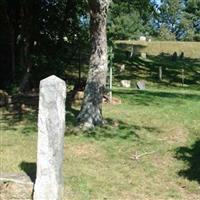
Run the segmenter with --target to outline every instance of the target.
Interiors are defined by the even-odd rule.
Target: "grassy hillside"
[[[175,51],[179,56],[183,51],[185,57],[194,58],[200,58],[200,42],[187,42],[167,41],[154,41],[150,42],[140,41],[116,41],[116,44],[120,44],[124,46],[130,50],[133,45],[137,51],[141,52],[145,52],[148,54],[146,55],[151,55],[155,56],[159,55],[163,53],[172,55]]]
[[[115,82],[119,84],[120,80],[130,80],[134,82],[137,80],[143,79],[152,84],[157,83],[161,85],[181,86],[184,81],[184,86],[199,85],[200,83],[200,43],[196,42],[155,42],[127,41],[118,41],[116,46],[114,50],[115,57],[114,58],[114,70],[113,74]],[[140,52],[144,52],[148,53],[146,59],[136,55],[130,56],[132,45],[136,46]],[[159,80],[159,68],[162,67],[162,80]],[[176,51],[178,55],[176,58],[171,55]],[[123,70],[119,69],[123,64],[126,68]],[[184,51],[184,57],[180,57],[180,53]],[[190,56],[192,57],[185,57]]]

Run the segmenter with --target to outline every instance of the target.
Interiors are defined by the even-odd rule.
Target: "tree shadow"
[[[35,100],[30,100],[31,99],[30,97],[26,97],[26,99],[24,102],[25,97],[21,99],[20,98],[20,103],[19,101],[13,102],[14,106],[12,109],[1,109],[0,123],[2,132],[4,130],[16,131],[18,126],[21,122],[24,126],[21,127],[20,133],[24,134],[25,135],[29,135],[37,132],[38,111],[38,103],[39,99],[34,97],[34,99]],[[79,111],[71,106],[71,100],[67,98],[66,103],[66,125],[69,126],[76,126],[76,117]],[[25,105],[26,106],[26,110],[21,109],[21,105]],[[31,102],[33,102],[34,101],[34,107],[33,107]],[[31,101],[28,103],[27,103],[29,100]]]
[[[181,104],[185,103],[184,102],[184,100],[190,100],[198,102],[200,101],[200,95],[196,94],[189,94],[174,92],[155,91],[150,91],[146,90],[140,91],[142,90],[130,90],[125,89],[121,90],[118,90],[113,92],[113,94],[117,94],[115,95],[120,96],[123,98],[126,98],[126,96],[130,96],[131,94],[132,98],[128,97],[127,100],[127,101],[133,105],[140,105],[149,106],[154,104],[159,105],[159,104],[163,104],[163,101],[161,100],[170,101],[170,103]],[[172,101],[173,99],[174,101],[174,102]]]
[[[37,131],[37,116],[38,112],[37,110],[33,110],[25,112],[22,113],[22,112],[11,111],[7,110],[6,112],[2,112],[2,114],[0,118],[0,124],[2,124],[1,128],[2,132],[4,130],[9,130],[13,131],[17,130],[17,127],[22,121],[25,126],[23,126],[21,131],[20,132],[25,135],[28,135],[32,133]]]
[[[187,179],[193,181],[197,181],[200,185],[200,140],[199,140],[194,143],[194,144],[189,147],[180,147],[176,149],[176,155],[175,157],[179,160],[181,160],[187,164],[187,168],[185,169],[180,170],[178,173],[180,176],[187,178]]]
[[[25,172],[30,178],[33,183],[35,183],[36,177],[36,172],[37,168],[36,163],[26,162],[27,161],[23,161],[19,164],[19,168]]]
[[[92,129],[86,130],[75,129],[75,130],[72,129],[68,131],[66,135],[68,136],[73,134],[74,135],[82,134],[83,136],[87,138],[91,138],[96,140],[100,140],[115,139],[127,140],[138,141],[138,139],[141,143],[143,140],[138,133],[142,129],[152,133],[152,134],[157,133],[161,132],[160,131],[159,129],[155,127],[139,126],[133,124],[129,124],[124,122],[120,120],[115,120],[108,118],[107,118],[103,121],[105,122],[104,125],[98,127],[98,126]]]

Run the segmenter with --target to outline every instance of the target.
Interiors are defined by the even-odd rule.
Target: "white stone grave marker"
[[[63,200],[63,184],[62,169],[64,145],[65,119],[65,109],[66,89],[66,85],[64,81],[54,75],[44,79],[40,83],[39,109],[38,122],[38,136],[37,159],[37,169],[36,182],[34,188],[34,200]]]

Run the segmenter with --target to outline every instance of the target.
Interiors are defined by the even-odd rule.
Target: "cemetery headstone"
[[[121,80],[121,86],[123,87],[130,88],[131,86],[131,81],[129,80]]]
[[[142,58],[146,59],[147,55],[146,57],[146,53],[142,52],[141,53],[141,58]]]
[[[149,37],[147,41],[150,42],[153,40],[150,38]]]
[[[141,80],[139,81],[137,81],[136,85],[139,90],[145,90],[145,81]]]
[[[181,52],[180,57],[180,59],[183,59],[184,57],[184,52]]]
[[[38,136],[37,159],[37,168],[36,181],[34,189],[34,200],[59,200],[63,199],[63,181],[62,174],[63,152],[65,125],[65,109],[66,89],[66,85],[64,81],[54,75],[44,79],[40,83],[39,109],[38,122]]]
[[[120,72],[126,71],[125,70],[125,64],[122,64],[120,67]]]
[[[140,36],[139,40],[142,41],[146,41],[147,40],[145,36]]]
[[[172,56],[172,61],[176,61],[177,59],[177,52],[174,52]]]

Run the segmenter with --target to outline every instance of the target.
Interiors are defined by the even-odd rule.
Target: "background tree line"
[[[68,81],[74,84],[80,84],[82,79],[81,74],[82,71],[87,71],[89,60],[91,45],[90,46],[89,24],[90,18],[88,5],[86,1],[80,0],[28,0],[0,0],[0,76],[0,88],[6,89],[10,89],[23,92],[38,87],[39,80],[51,74],[55,74]],[[113,0],[108,14],[107,27],[108,42],[125,39],[136,39],[141,35],[152,37],[156,40],[173,40],[196,41],[200,41],[200,0],[162,0],[159,4],[157,1],[145,0]]]

